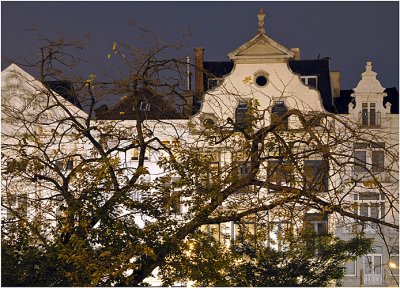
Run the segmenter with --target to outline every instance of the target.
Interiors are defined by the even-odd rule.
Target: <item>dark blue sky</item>
[[[9,65],[3,57],[9,57],[19,60],[24,57],[31,59],[37,58],[39,45],[38,34],[30,31],[32,27],[38,28],[41,35],[51,38],[62,32],[68,39],[82,38],[87,30],[92,35],[84,57],[90,62],[78,72],[86,75],[93,73],[100,75],[102,70],[107,69],[107,55],[114,40],[127,42],[134,41],[130,20],[154,32],[164,41],[175,41],[191,29],[192,38],[181,52],[181,56],[192,55],[194,47],[205,47],[206,61],[227,60],[227,54],[254,36],[257,30],[257,20],[256,15],[262,6],[266,14],[266,30],[268,35],[288,48],[300,47],[302,59],[315,59],[318,55],[331,58],[331,69],[341,71],[342,75],[342,89],[350,89],[356,86],[364,69],[366,61],[372,61],[374,70],[378,73],[378,78],[385,87],[398,87],[399,73],[399,2],[393,2],[163,2],[1,2],[1,37],[2,69]]]

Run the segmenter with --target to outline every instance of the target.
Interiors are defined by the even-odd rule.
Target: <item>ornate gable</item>
[[[259,33],[258,35],[227,55],[232,60],[239,63],[250,63],[277,62],[286,62],[290,59],[294,57],[294,53],[289,49],[280,44],[269,37],[263,33]]]

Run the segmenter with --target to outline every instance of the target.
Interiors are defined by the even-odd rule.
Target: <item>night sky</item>
[[[267,34],[272,38],[288,48],[300,47],[302,59],[316,59],[318,55],[331,58],[331,70],[341,72],[341,89],[350,89],[356,86],[368,60],[373,62],[373,68],[378,74],[378,78],[384,87],[398,87],[399,73],[399,2],[393,2],[160,2],[3,2],[1,4],[1,40],[2,70],[10,64],[5,57],[21,61],[24,57],[28,59],[37,59],[39,43],[37,32],[32,32],[32,27],[38,30],[41,36],[51,38],[62,32],[67,39],[83,38],[86,32],[91,32],[91,37],[84,57],[89,62],[78,71],[81,75],[95,74],[100,75],[103,70],[107,70],[109,63],[106,55],[110,52],[113,41],[124,42],[136,41],[132,33],[131,21],[153,32],[165,41],[176,41],[190,30],[192,35],[185,48],[179,52],[181,57],[192,56],[194,47],[204,47],[206,61],[227,61],[227,54],[256,35],[258,10],[262,7],[266,14],[265,25]]]

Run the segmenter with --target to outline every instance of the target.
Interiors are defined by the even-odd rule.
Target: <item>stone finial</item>
[[[381,84],[377,78],[377,73],[372,70],[372,62],[367,62],[367,65],[365,66],[365,70],[366,71],[361,74],[361,80],[358,84],[356,88],[354,88],[354,92],[358,94],[363,93],[363,94],[368,93],[366,94],[377,93],[383,93],[385,89],[383,88]]]
[[[367,64],[365,68],[367,69],[365,70],[369,72],[370,71],[372,71],[372,62],[367,62]]]
[[[258,32],[261,33],[265,34],[264,21],[264,19],[266,15],[263,10],[262,8],[261,8],[259,13],[257,14],[258,20]]]

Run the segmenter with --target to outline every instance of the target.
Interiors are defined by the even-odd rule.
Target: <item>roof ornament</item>
[[[367,64],[365,68],[367,69],[365,70],[369,72],[372,71],[372,62],[367,62]]]
[[[263,10],[262,8],[261,8],[259,13],[257,14],[258,20],[258,33],[260,33],[265,34],[266,32],[265,33],[264,23],[264,19],[266,15]]]

